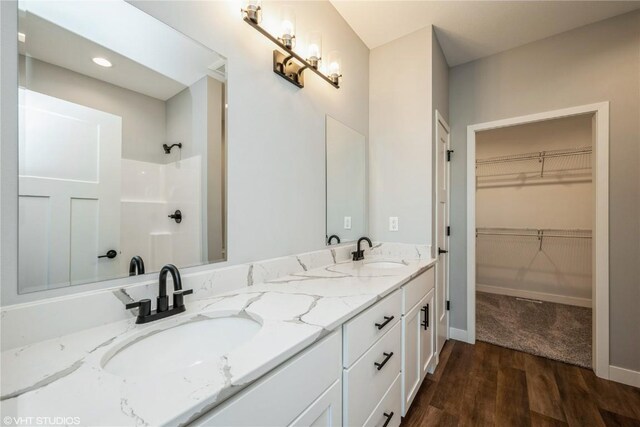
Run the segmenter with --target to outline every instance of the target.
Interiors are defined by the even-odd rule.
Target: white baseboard
[[[463,330],[450,327],[449,330],[449,337],[450,339],[454,339],[459,341],[468,342],[468,335],[466,330]]]
[[[585,307],[592,307],[592,303],[591,299],[558,295],[532,291],[515,289],[481,284],[476,284],[476,290],[482,292],[532,299],[549,302]]]
[[[613,366],[609,366],[609,380],[640,388],[640,371],[634,371],[629,369]]]

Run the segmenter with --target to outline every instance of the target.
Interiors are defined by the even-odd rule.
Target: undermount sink
[[[126,344],[103,363],[103,368],[110,373],[124,377],[153,375],[185,369],[204,362],[213,361],[243,344],[257,334],[261,328],[261,324],[250,319],[235,317],[226,317],[189,322],[167,329],[147,334]]]
[[[405,267],[406,265],[400,262],[388,261],[372,261],[371,262],[367,262],[364,264],[367,268],[368,267],[383,269],[389,269]]]

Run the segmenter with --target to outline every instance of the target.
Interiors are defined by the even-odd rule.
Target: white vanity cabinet
[[[403,286],[402,344],[402,416],[405,416],[410,406],[434,360],[434,269],[430,269],[420,275]]]
[[[330,335],[265,376],[247,389],[219,405],[190,424],[190,426],[307,426],[338,427],[342,425],[342,335],[340,330]]]

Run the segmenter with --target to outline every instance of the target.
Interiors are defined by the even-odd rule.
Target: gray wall
[[[456,155],[452,164],[452,232],[450,292],[453,301],[451,323],[453,328],[466,329],[466,138],[467,125],[603,101],[610,101],[610,364],[634,370],[640,370],[640,281],[640,12],[634,12],[577,29],[505,52],[455,67],[450,70],[450,110],[452,130],[452,145]]]
[[[328,1],[295,2],[297,26],[301,35],[310,30],[322,29],[325,53],[336,48],[342,52],[344,81],[338,91],[309,71],[305,77],[305,88],[299,89],[272,72],[273,44],[243,21],[236,2],[139,1],[135,6],[227,57],[228,81],[227,151],[228,161],[227,236],[229,265],[318,249],[325,247],[325,115],[328,114],[368,137],[369,50]],[[17,83],[16,2],[2,1],[0,26],[2,69],[0,84],[2,95],[1,137],[2,237],[2,277],[3,305],[40,297],[38,293],[16,296],[16,212],[15,205],[17,178]],[[265,24],[273,24],[278,18],[283,2],[263,2]]]
[[[430,244],[432,237],[432,170],[431,166],[432,152],[432,94],[431,69],[432,29],[428,27],[371,50],[370,61],[370,150],[369,154],[370,178],[370,227],[373,238],[382,241]],[[399,232],[389,232],[389,216],[397,216],[399,220]]]
[[[97,79],[92,78],[58,66],[32,58],[26,58],[20,55],[20,79],[21,85],[31,90],[120,116],[122,120],[122,158],[157,163],[167,163],[167,158],[162,149],[162,145],[165,141],[165,102]]]

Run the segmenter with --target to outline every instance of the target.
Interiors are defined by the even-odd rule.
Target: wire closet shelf
[[[579,229],[543,229],[521,228],[510,228],[488,227],[483,228],[476,228],[476,238],[481,236],[529,237],[538,239],[539,243],[539,250],[542,250],[543,242],[546,238],[577,239],[592,239],[592,234],[591,230]]]
[[[523,153],[492,157],[476,160],[476,177],[484,177],[529,174],[542,178],[550,174],[555,175],[565,173],[585,173],[591,169],[591,161],[592,147],[589,146],[575,148]]]

